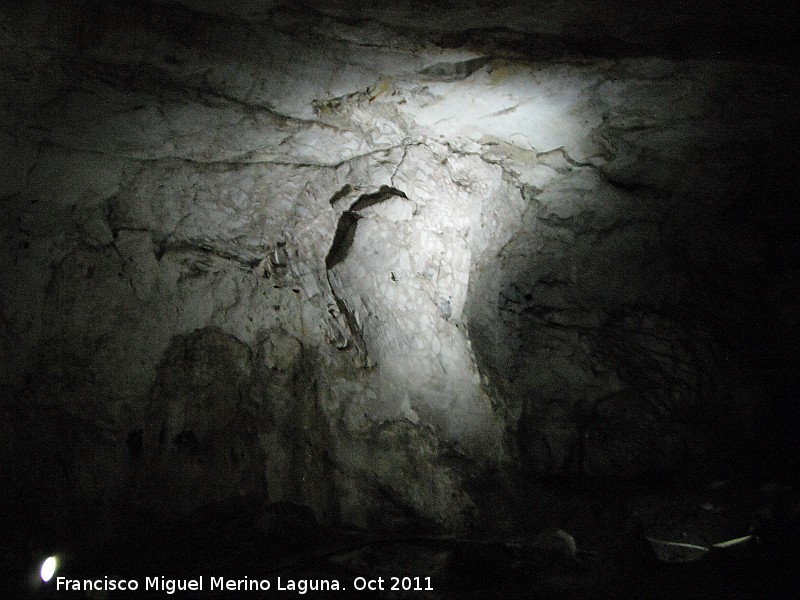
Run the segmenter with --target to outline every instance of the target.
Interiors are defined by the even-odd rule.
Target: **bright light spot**
[[[57,567],[57,561],[56,557],[52,556],[46,559],[42,564],[40,574],[43,581],[47,582],[51,579],[54,574]]]

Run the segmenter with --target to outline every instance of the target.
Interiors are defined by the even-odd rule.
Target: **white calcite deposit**
[[[717,364],[706,324],[681,312],[704,299],[692,273],[726,251],[708,249],[714,204],[747,181],[746,166],[796,111],[789,93],[797,68],[731,60],[604,56],[532,60],[479,47],[438,45],[439,34],[520,21],[519,30],[556,36],[569,29],[569,14],[556,18],[474,6],[458,24],[442,25],[442,14],[370,13],[356,25],[339,9],[284,8],[261,2],[220,3],[195,0],[182,6],[131,3],[29,10],[13,5],[0,8],[0,279],[0,390],[14,417],[1,426],[0,439],[13,439],[19,460],[2,468],[31,492],[47,489],[69,497],[120,500],[176,511],[247,493],[309,506],[320,519],[366,526],[398,524],[410,514],[455,529],[473,522],[477,508],[466,483],[475,473],[517,461],[530,473],[626,476],[672,467],[713,447],[704,414],[724,405],[750,406],[753,397],[726,391],[736,372]],[[749,434],[748,419],[733,416],[725,429],[740,440]]]

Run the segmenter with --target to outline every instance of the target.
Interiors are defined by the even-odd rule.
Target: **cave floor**
[[[574,538],[578,550],[574,554],[557,528],[535,533],[523,525],[518,532],[490,532],[487,528],[457,536],[422,532],[422,527],[378,535],[342,528],[318,526],[307,511],[286,503],[261,507],[245,501],[212,506],[183,519],[158,519],[143,511],[86,505],[56,508],[30,504],[9,515],[0,543],[5,597],[68,598],[157,598],[173,596],[162,589],[144,590],[146,577],[204,581],[204,592],[175,592],[176,596],[208,598],[278,594],[286,597],[339,598],[354,597],[440,599],[463,598],[796,598],[797,522],[797,489],[774,483],[749,486],[730,481],[718,481],[697,492],[667,492],[648,489],[592,490],[590,495],[550,496],[561,506],[560,526]],[[58,575],[70,578],[136,579],[140,585],[138,592],[67,592],[36,582],[35,569],[50,552],[58,555],[61,563]],[[658,559],[648,538],[708,547],[749,533],[757,527],[750,541],[725,549],[713,549],[695,562],[666,562]],[[270,591],[209,591],[211,578],[269,580]],[[302,582],[338,580],[341,591],[299,591]],[[354,590],[358,577],[382,586],[384,591]],[[422,589],[402,592],[403,583]],[[392,591],[393,576],[401,589]]]

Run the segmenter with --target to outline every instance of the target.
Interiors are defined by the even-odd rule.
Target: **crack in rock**
[[[350,349],[352,340],[358,353],[362,358],[365,367],[369,367],[369,360],[365,344],[357,320],[338,293],[331,279],[331,269],[344,260],[355,237],[357,222],[362,218],[353,211],[344,211],[338,222],[333,242],[326,258],[326,276],[329,288],[340,313],[343,317],[350,333],[350,339],[346,339],[343,343],[337,343],[337,347],[341,350]]]
[[[355,212],[351,210],[346,210],[340,217],[331,247],[326,257],[326,267],[328,271],[344,260],[352,244],[355,237],[357,222],[362,218]]]
[[[409,198],[403,191],[391,186],[383,185],[376,192],[362,195],[353,203],[349,209],[343,212],[338,222],[337,227],[331,247],[326,257],[326,268],[329,270],[344,260],[354,240],[358,221],[362,218],[357,212],[385,201],[393,197]],[[331,199],[331,205],[354,190],[350,184],[345,184]]]
[[[358,352],[363,358],[365,367],[369,367],[370,363],[366,347],[359,323],[338,293],[330,277],[331,270],[346,258],[355,238],[358,221],[363,218],[357,212],[385,201],[393,197],[409,198],[403,191],[391,186],[383,185],[375,192],[361,195],[339,218],[333,241],[325,260],[328,284],[337,306],[344,318],[351,333],[352,339]],[[332,197],[330,201],[332,205],[342,198],[353,192],[355,188],[348,183],[338,190]],[[349,341],[339,348],[346,350],[349,346]]]
[[[354,204],[350,207],[350,211],[357,212],[379,203],[383,202],[392,197],[399,197],[408,199],[407,195],[402,191],[394,187],[383,185],[378,191],[370,194],[365,194],[359,197]]]
[[[439,81],[456,81],[465,79],[481,68],[492,59],[488,56],[483,56],[462,61],[454,62],[438,62],[417,72],[423,79]]]

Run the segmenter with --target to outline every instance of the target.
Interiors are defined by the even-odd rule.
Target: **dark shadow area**
[[[3,594],[7,598],[168,598],[171,585],[176,597],[223,598],[234,596],[278,594],[291,597],[340,598],[635,598],[793,598],[796,591],[790,577],[798,551],[796,521],[792,528],[764,526],[750,542],[735,548],[711,550],[699,561],[669,564],[659,561],[640,524],[625,511],[636,491],[630,488],[626,494],[593,490],[589,510],[596,513],[599,527],[594,540],[571,548],[563,531],[554,529],[537,535],[482,536],[478,534],[438,536],[417,532],[379,535],[317,525],[307,509],[287,503],[263,506],[246,499],[204,507],[183,519],[162,521],[140,512],[92,505],[65,507],[29,506],[27,512],[10,514],[0,545]],[[55,591],[55,579],[46,585],[36,579],[41,560],[52,554],[60,559],[56,576],[79,580],[91,579],[107,589],[110,581],[136,581],[137,591]],[[252,586],[246,591],[219,590],[221,585]],[[204,590],[179,591],[190,582]]]

